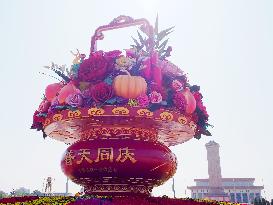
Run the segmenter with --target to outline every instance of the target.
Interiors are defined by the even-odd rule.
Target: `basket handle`
[[[127,27],[140,25],[146,27],[150,26],[149,22],[145,19],[144,18],[138,19],[133,19],[133,18],[129,16],[121,15],[114,19],[107,25],[101,26],[97,28],[94,34],[91,39],[91,44],[90,53],[92,53],[96,51],[97,50],[96,45],[97,40],[103,40],[104,38],[103,31],[113,30],[116,29],[123,28]]]

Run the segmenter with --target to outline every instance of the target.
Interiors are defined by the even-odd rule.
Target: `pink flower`
[[[48,110],[51,104],[49,101],[45,100],[43,100],[39,106],[38,111],[42,113],[46,113]]]
[[[161,69],[158,65],[158,54],[157,52],[153,52],[150,57],[145,58],[143,62],[142,61],[142,65],[140,68],[140,72],[143,77],[149,80],[153,80],[156,84],[161,85],[162,80],[162,76]]]
[[[105,55],[103,55],[107,58],[110,58],[110,60],[118,57],[122,52],[118,50],[112,50],[114,51],[105,52]]]
[[[56,106],[60,105],[60,104],[57,97],[53,98],[53,99],[51,103],[51,106]]]
[[[149,96],[150,98],[150,102],[153,103],[160,103],[162,100],[162,95],[159,93],[155,91],[152,91]]]
[[[135,58],[136,58],[136,49],[128,49],[124,50],[126,51],[126,57]]]
[[[174,80],[172,83],[172,87],[175,91],[179,91],[183,89],[183,84],[179,81],[178,80]]]
[[[161,94],[162,98],[162,100],[166,100],[167,96],[167,92],[165,88],[161,86],[157,85],[159,84],[151,83],[150,85],[150,89],[153,91],[155,91]]]
[[[159,66],[164,74],[169,75],[174,77],[184,75],[183,71],[180,68],[169,61],[167,60],[159,60],[158,65],[159,63]]]
[[[71,94],[66,98],[65,102],[69,105],[75,107],[79,107],[81,106],[83,102],[83,98],[82,98],[81,94],[77,94],[79,93],[75,94]]]
[[[138,105],[142,107],[147,107],[149,104],[149,97],[145,94],[140,95],[138,98],[137,96]]]
[[[180,92],[179,92],[175,94],[173,99],[174,105],[178,108],[180,112],[185,112],[187,103],[184,95]]]

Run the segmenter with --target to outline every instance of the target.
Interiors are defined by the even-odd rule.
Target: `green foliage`
[[[39,196],[43,196],[43,193],[38,190],[34,190],[32,193],[32,195]]]
[[[7,193],[3,192],[5,191],[0,191],[0,199],[6,197],[7,197]]]
[[[150,55],[152,51],[156,51],[159,53],[159,57],[162,59],[169,56],[170,51],[168,49],[167,44],[169,39],[165,39],[169,34],[173,32],[173,27],[168,28],[163,30],[159,32],[158,25],[158,15],[155,22],[155,26],[150,28],[142,29],[141,30],[144,35],[146,35],[144,38],[139,31],[137,31],[138,37],[138,41],[136,38],[132,37],[133,41],[134,41],[135,45],[130,45],[139,52],[146,53],[144,54]],[[148,31],[152,30],[152,32]]]
[[[265,199],[263,198],[255,198],[254,203],[254,205],[273,205],[273,200],[272,198],[271,203]]]

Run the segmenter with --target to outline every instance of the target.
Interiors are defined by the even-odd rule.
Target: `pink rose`
[[[160,103],[162,100],[162,95],[159,93],[155,91],[152,91],[149,96],[150,98],[150,102],[153,103]]]
[[[153,91],[155,91],[161,94],[162,98],[162,100],[166,100],[167,96],[167,92],[165,88],[154,83],[151,83],[150,85],[150,89]]]
[[[65,102],[69,105],[75,107],[80,107],[83,103],[83,99],[81,95],[82,94],[78,94],[79,93],[75,94],[71,94],[66,98]]]
[[[138,98],[137,96],[138,105],[142,107],[147,107],[149,104],[149,97],[145,94],[140,95]]]

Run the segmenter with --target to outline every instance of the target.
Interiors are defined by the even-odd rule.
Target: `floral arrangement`
[[[5,198],[0,200],[0,205],[9,204],[13,204],[17,205],[21,204],[30,205],[53,204],[64,205],[87,205],[91,204],[98,205],[96,204],[113,205],[133,205],[137,204],[150,205],[164,204],[169,205],[189,205],[187,204],[196,205],[235,205],[239,205],[239,204],[228,202],[222,202],[218,201],[201,199],[181,198],[172,199],[167,197],[104,197],[94,196],[72,197],[57,196],[37,197],[28,197],[19,197]]]
[[[32,129],[42,130],[44,121],[48,114],[67,109],[75,110],[81,107],[101,107],[105,105],[132,106],[138,106],[154,111],[161,108],[177,111],[186,116],[190,116],[197,126],[195,137],[199,139],[201,134],[210,135],[207,129],[209,116],[202,101],[203,96],[200,92],[200,87],[196,85],[190,85],[186,75],[182,70],[167,59],[171,54],[172,47],[167,45],[168,41],[167,36],[173,31],[173,27],[159,32],[158,29],[158,17],[154,27],[150,26],[142,26],[138,32],[138,40],[133,37],[134,44],[123,53],[119,50],[109,51],[110,52],[100,51],[91,52],[88,58],[77,50],[77,53],[72,53],[75,57],[70,68],[53,63],[44,67],[55,72],[60,79],[58,83],[51,84],[46,87],[44,98],[39,107],[34,113]]]

